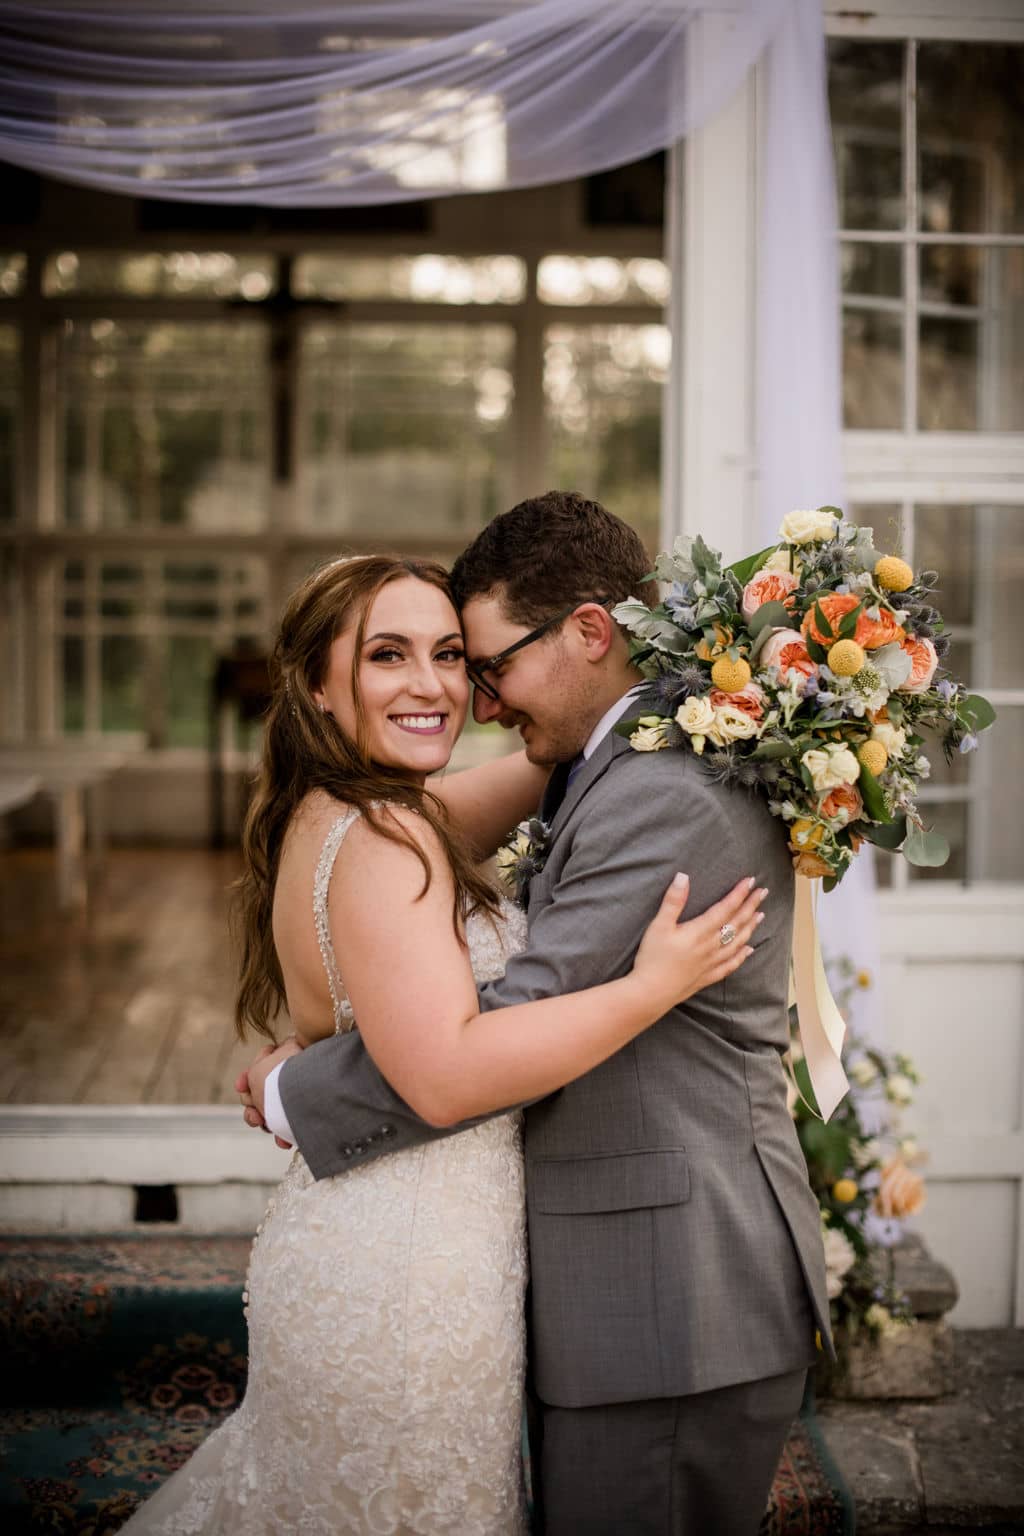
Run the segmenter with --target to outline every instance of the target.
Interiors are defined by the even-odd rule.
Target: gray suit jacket
[[[815,1329],[831,1348],[820,1218],[787,1102],[781,1055],[788,1043],[787,993],[794,879],[781,823],[771,817],[762,798],[714,785],[689,752],[636,754],[620,736],[608,735],[579,772],[554,820],[546,865],[530,886],[529,947],[479,993],[484,1009],[572,992],[627,973],[644,930],[676,869],[692,878],[687,915],[699,913],[749,873],[771,890],[753,956],[730,978],[688,999],[600,1067],[525,1110],[533,1380],[540,1399],[561,1408],[684,1395],[792,1371],[815,1360]],[[427,1127],[387,1085],[354,1032],[317,1044],[285,1064],[280,1082],[285,1110],[313,1174],[327,1177],[387,1151],[446,1134]]]

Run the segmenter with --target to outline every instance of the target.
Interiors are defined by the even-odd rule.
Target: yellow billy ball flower
[[[884,771],[888,761],[888,755],[885,748],[881,742],[876,740],[868,740],[858,747],[856,755],[861,765],[876,777]]]
[[[866,655],[864,649],[855,640],[847,638],[836,641],[829,650],[827,659],[830,670],[837,676],[853,676],[860,672],[866,663]]]
[[[826,829],[821,823],[808,818],[799,818],[792,823],[790,827],[789,846],[795,852],[801,852],[815,848],[820,844],[825,835]]]
[[[888,591],[899,593],[907,590],[913,583],[913,571],[908,563],[896,556],[884,556],[879,559],[874,568],[874,573],[880,587]]]
[[[849,1204],[854,1200],[858,1193],[858,1187],[855,1181],[849,1178],[842,1178],[835,1183],[832,1188],[832,1196],[838,1203]]]
[[[716,687],[726,693],[733,693],[743,689],[751,680],[752,674],[750,664],[742,657],[734,661],[726,655],[718,658],[714,663],[711,670],[711,678]]]

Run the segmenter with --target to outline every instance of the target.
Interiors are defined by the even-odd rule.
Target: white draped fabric
[[[637,159],[684,137],[728,98],[792,9],[789,0],[469,0],[357,0],[316,0],[290,8],[276,0],[179,0],[171,6],[157,0],[43,0],[0,5],[0,156],[40,172],[117,191],[193,200],[304,206],[356,204],[558,181]],[[688,78],[684,59],[690,27],[709,9],[730,14],[730,42],[710,69]]]

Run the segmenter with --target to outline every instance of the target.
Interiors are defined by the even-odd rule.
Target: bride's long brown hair
[[[467,846],[449,820],[443,803],[404,771],[372,762],[358,676],[367,615],[375,596],[390,582],[409,576],[433,586],[450,598],[447,571],[435,562],[388,555],[371,555],[334,561],[311,575],[287,602],[271,663],[272,698],[266,717],[261,764],[243,829],[243,873],[235,887],[241,962],[235,1016],[237,1032],[243,1039],[248,1028],[274,1038],[270,1022],[286,1002],[283,977],[272,936],[272,905],[282,846],[290,818],[306,795],[319,788],[360,813],[380,836],[409,847],[422,862],[425,877],[421,896],[429,888],[431,872],[427,858],[414,840],[387,812],[387,804],[419,812],[437,834],[448,857],[455,883],[453,920],[459,933],[464,915],[475,909],[498,910],[495,892],[474,865]],[[324,682],[332,642],[355,620],[356,629],[351,681],[356,717],[356,739],[351,739],[332,716],[321,712],[313,694]]]

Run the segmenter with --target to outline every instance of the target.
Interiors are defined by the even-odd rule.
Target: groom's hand
[[[241,1072],[236,1079],[235,1089],[244,1108],[244,1120],[248,1126],[268,1131],[264,1118],[264,1097],[266,1080],[270,1073],[285,1060],[301,1051],[302,1047],[292,1035],[279,1046],[268,1045],[263,1047],[249,1067]],[[276,1143],[283,1148],[288,1148],[291,1144],[275,1136]]]

